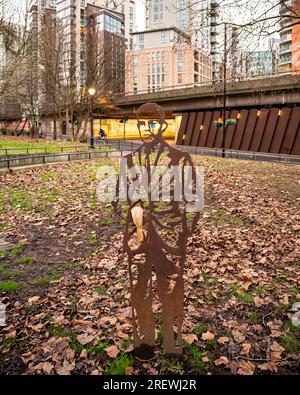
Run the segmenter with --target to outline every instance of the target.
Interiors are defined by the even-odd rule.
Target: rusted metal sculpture
[[[165,354],[180,354],[182,350],[182,332],[184,291],[183,274],[186,251],[187,240],[194,230],[199,218],[199,212],[188,213],[186,207],[188,202],[184,198],[180,201],[175,201],[175,177],[171,177],[170,182],[170,198],[168,202],[153,201],[150,188],[145,192],[149,199],[141,200],[132,199],[127,193],[126,202],[126,228],[124,238],[124,248],[128,255],[129,272],[133,321],[133,333],[135,353],[141,357],[150,358],[153,353],[155,341],[155,321],[153,309],[153,302],[158,299],[161,304],[161,319],[163,334],[163,349]],[[140,107],[137,113],[138,120],[137,124],[143,143],[137,150],[124,157],[127,162],[127,172],[139,166],[146,168],[148,179],[148,187],[151,182],[151,167],[163,164],[167,170],[177,165],[181,169],[180,176],[183,182],[185,166],[190,168],[192,176],[190,186],[194,187],[196,173],[190,155],[171,146],[164,140],[163,134],[167,127],[164,110],[156,104],[149,103]],[[121,178],[118,179],[116,200],[112,203],[117,214],[122,215],[122,206],[119,198]],[[142,130],[147,126],[151,136],[150,142],[144,140]],[[138,177],[134,170],[131,182],[126,175],[127,184],[137,181]],[[154,122],[157,129],[156,134],[153,130]],[[159,190],[160,198],[163,192],[161,186]],[[159,180],[164,176],[160,173]]]

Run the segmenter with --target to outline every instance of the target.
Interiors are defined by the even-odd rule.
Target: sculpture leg
[[[151,277],[152,273],[151,266],[147,260],[137,263],[137,277],[135,283],[134,282],[131,273],[131,285],[132,287],[131,296],[133,311],[134,347],[137,348],[143,345],[147,345],[153,348],[155,341],[155,325],[152,307],[153,293],[151,287]]]
[[[162,304],[162,314],[163,336],[163,346],[165,354],[179,354],[182,352],[181,341],[181,336],[183,317],[183,281],[181,277],[177,279],[174,289],[170,292],[170,281],[166,278],[157,279],[159,297]]]

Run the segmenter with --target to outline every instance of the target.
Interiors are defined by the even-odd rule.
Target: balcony
[[[290,45],[281,45],[279,51],[280,55],[285,55],[283,54],[291,53],[292,51],[292,46]]]
[[[286,35],[281,35],[280,38],[281,42],[279,43],[281,44],[289,42],[293,41],[292,40],[292,35],[290,34],[284,34]]]

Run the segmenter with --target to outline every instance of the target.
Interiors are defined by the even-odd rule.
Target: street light
[[[88,90],[88,91],[90,98],[90,148],[94,149],[95,148],[94,141],[94,127],[93,108],[93,98],[96,92],[95,88],[91,87]]]
[[[123,123],[124,128],[123,133],[123,138],[125,142],[126,139],[126,123],[127,123],[129,119],[128,115],[123,115],[125,116],[121,119],[120,123]]]

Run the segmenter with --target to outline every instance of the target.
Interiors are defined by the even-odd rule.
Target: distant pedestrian
[[[101,128],[99,131],[99,137],[101,140],[105,139],[106,135],[104,130]]]

